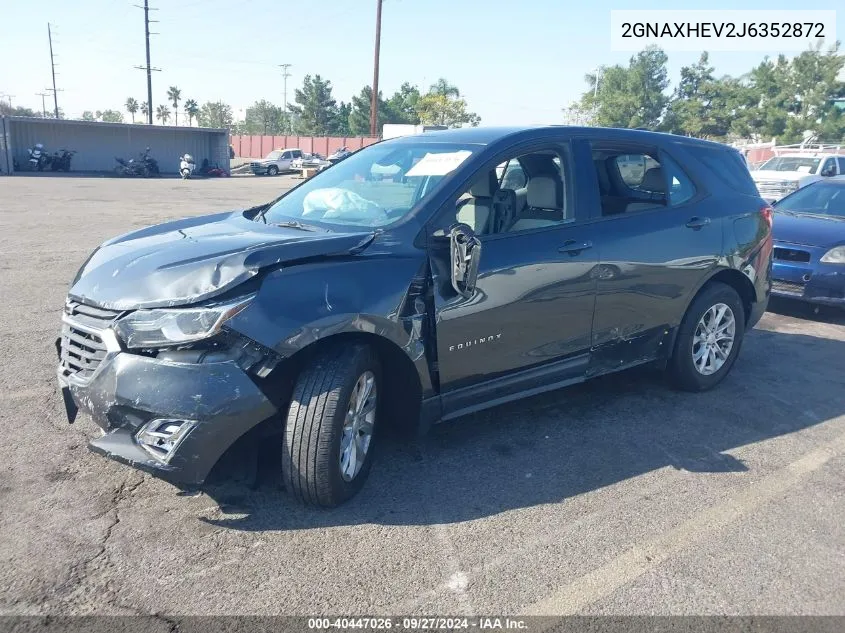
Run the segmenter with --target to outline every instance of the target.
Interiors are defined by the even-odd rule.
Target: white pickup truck
[[[250,168],[254,175],[265,175],[274,176],[282,172],[292,171],[292,161],[303,158],[303,152],[297,148],[287,148],[285,149],[278,149],[271,152],[263,159],[250,162]]]
[[[799,189],[821,179],[839,175],[845,175],[845,154],[809,151],[802,151],[779,153],[750,173],[756,184],[761,197],[770,202],[774,202]]]

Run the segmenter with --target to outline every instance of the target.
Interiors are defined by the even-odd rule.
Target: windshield
[[[815,174],[821,160],[817,158],[790,157],[776,157],[769,160],[760,167],[760,170],[785,171],[794,171],[812,174]]]
[[[277,160],[281,156],[282,152],[281,150],[275,150],[271,152],[266,156],[265,160]]]
[[[440,181],[474,153],[479,150],[479,146],[407,141],[399,143],[376,144],[359,151],[328,169],[319,173],[272,204],[263,216],[269,224],[280,223],[294,219],[313,224],[377,227],[389,224],[403,217],[419,202],[429,195]]]
[[[801,189],[792,195],[782,200],[776,204],[776,210],[799,214],[810,214],[831,216],[845,218],[845,183],[839,184],[824,182],[819,182]]]

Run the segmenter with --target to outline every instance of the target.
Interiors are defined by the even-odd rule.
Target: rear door
[[[595,172],[601,194],[601,216],[596,224],[602,245],[597,280],[597,292],[593,335],[593,356],[589,373],[599,373],[642,361],[654,355],[668,340],[669,328],[678,324],[693,293],[718,262],[722,251],[722,229],[719,210],[706,200],[703,189],[673,157],[653,146],[610,143],[592,141],[591,145]]]

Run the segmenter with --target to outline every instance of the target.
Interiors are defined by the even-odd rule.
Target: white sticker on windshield
[[[811,166],[805,165],[801,165],[797,167],[796,171],[802,173],[811,173]]]
[[[428,153],[405,174],[407,177],[422,176],[442,176],[447,174],[455,169],[471,155],[471,151],[462,150],[460,151],[445,153]]]

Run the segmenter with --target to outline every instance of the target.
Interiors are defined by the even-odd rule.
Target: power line
[[[149,29],[150,23],[159,21],[149,19],[149,11],[158,9],[150,9],[148,0],[144,0],[144,6],[134,5],[138,8],[143,8],[144,12],[145,30],[146,58],[146,66],[136,66],[135,69],[146,70],[147,76],[147,91],[148,99],[147,104],[148,108],[148,124],[153,125],[152,80],[152,71],[160,71],[161,69],[151,67],[150,56],[150,35],[155,33],[151,33]]]
[[[287,111],[287,78],[292,75],[287,70],[293,65],[288,63],[280,64],[279,65],[282,69],[283,83],[283,112],[285,116],[284,121],[288,122]],[[285,127],[286,134],[289,130],[288,129],[289,127],[286,122]]]
[[[59,119],[59,111],[57,99],[56,77],[55,66],[55,56],[53,52],[52,41],[51,26],[48,21],[48,38],[50,51],[51,63],[52,85],[52,89],[47,89],[48,91],[52,90],[54,101],[54,108],[55,118]]]
[[[10,94],[4,93],[0,93],[0,97],[4,97],[8,98],[9,102],[9,106],[10,110],[13,108],[12,103],[12,98],[16,97],[15,96]]]

